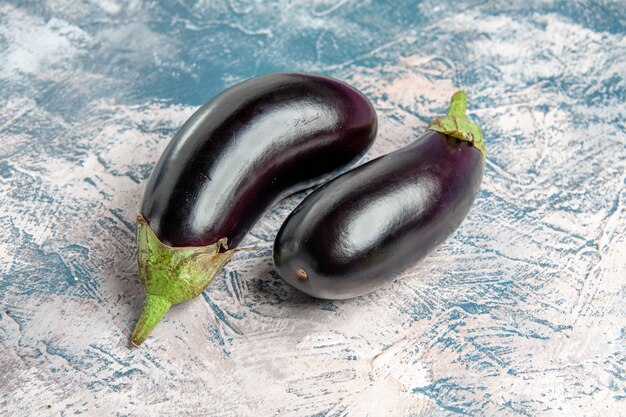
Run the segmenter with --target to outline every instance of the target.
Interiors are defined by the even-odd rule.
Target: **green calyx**
[[[191,299],[201,294],[204,289],[208,286],[218,272],[231,258],[235,250],[219,251],[223,248],[227,250],[225,238],[209,246],[195,247],[173,247],[163,244],[157,237],[143,216],[138,215],[137,242],[137,256],[140,278],[146,293],[146,299],[141,316],[135,328],[131,341],[133,345],[138,346],[146,339],[172,305]]]
[[[457,91],[452,98],[450,108],[446,116],[433,120],[429,125],[427,130],[433,130],[452,137],[469,142],[474,146],[486,157],[486,149],[482,132],[479,127],[466,118],[467,94],[463,91]]]

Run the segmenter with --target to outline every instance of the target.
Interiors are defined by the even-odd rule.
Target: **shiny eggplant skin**
[[[274,262],[277,272],[287,283],[312,296],[324,299],[344,299],[366,294],[380,287],[424,257],[455,230],[466,216],[480,187],[484,166],[484,154],[471,143],[434,131],[428,131],[417,140],[404,148],[371,161],[339,176],[310,194],[285,221],[277,235],[274,247]]]
[[[141,213],[159,239],[168,246],[206,246],[226,237],[229,248],[235,247],[260,216],[277,200],[311,184],[312,180],[341,168],[365,153],[375,139],[377,124],[376,113],[369,101],[358,91],[340,81],[320,76],[295,73],[280,73],[255,78],[234,86],[200,108],[180,129],[162,155],[148,182],[141,207]]]
[[[262,214],[277,200],[333,173],[361,156],[371,145],[375,137],[377,125],[375,110],[363,95],[348,85],[329,78],[306,74],[287,73],[268,75],[243,82],[229,89],[199,109],[181,128],[167,147],[150,176],[137,220],[137,256],[139,275],[146,294],[143,310],[131,338],[131,343],[136,346],[144,342],[171,306],[198,296],[230,260],[243,237]]]

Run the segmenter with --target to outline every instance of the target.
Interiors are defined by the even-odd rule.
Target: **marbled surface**
[[[626,80],[626,6],[624,1],[496,1],[214,0],[163,2],[143,0],[10,0],[0,3],[0,414],[10,416],[84,415],[123,416],[613,416],[626,415]],[[257,250],[239,253],[200,298],[174,308],[141,349],[129,348],[129,337],[144,300],[135,265],[134,221],[144,182],[168,140],[200,104],[235,82],[272,71],[308,71],[334,76],[354,84],[372,100],[380,116],[379,136],[367,159],[397,148],[421,134],[429,119],[445,111],[452,91],[463,87],[470,93],[470,116],[483,126],[489,155],[482,189],[465,223],[438,250],[391,285],[366,297],[340,302],[322,302],[305,297],[284,284],[271,269],[272,242],[280,223],[304,196],[303,192],[280,203],[260,221],[243,244],[257,244]]]

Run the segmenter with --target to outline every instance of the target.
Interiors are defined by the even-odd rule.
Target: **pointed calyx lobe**
[[[231,258],[235,250],[221,250],[226,248],[226,239],[222,239],[212,245],[200,247],[173,247],[163,244],[157,237],[143,216],[139,214],[138,219],[137,242],[137,255],[140,278],[146,293],[146,299],[142,314],[135,328],[132,338],[132,343],[136,346],[142,343],[172,305],[191,299],[199,295],[210,283],[218,272]]]

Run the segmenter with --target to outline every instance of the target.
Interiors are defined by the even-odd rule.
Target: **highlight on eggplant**
[[[292,286],[312,296],[324,299],[345,299],[365,294],[377,289],[423,258],[456,230],[466,216],[479,189],[483,173],[486,151],[481,129],[466,118],[467,93],[460,91],[453,95],[448,115],[431,122],[426,133],[404,148],[373,160],[339,176],[313,192],[293,211],[281,227],[274,244],[274,265],[280,276]]]
[[[231,258],[241,240],[262,214],[278,200],[296,191],[311,186],[311,182],[328,176],[362,156],[372,144],[376,134],[377,120],[374,108],[365,96],[345,83],[327,77],[297,73],[278,73],[252,79],[235,85],[204,105],[187,120],[168,145],[149,178],[138,218],[137,255],[140,278],[146,293],[144,308],[131,340],[134,345],[141,344],[172,305],[198,296],[208,285],[217,273]]]

